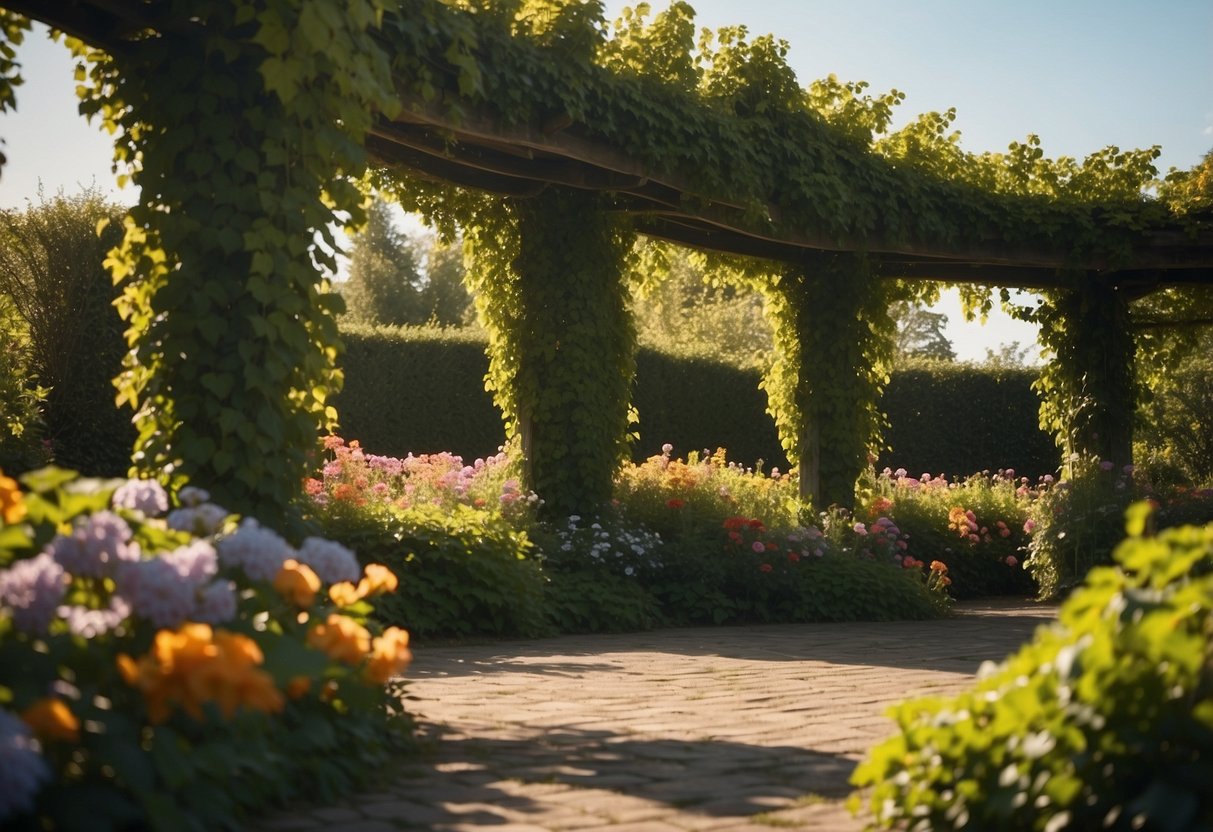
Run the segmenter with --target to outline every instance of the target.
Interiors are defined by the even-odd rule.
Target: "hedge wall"
[[[336,401],[344,434],[375,453],[399,455],[449,450],[468,459],[494,454],[505,437],[500,418],[482,384],[487,368],[483,336],[469,331],[352,327],[345,330],[345,388]],[[1037,399],[1029,386],[1035,373],[1022,369],[998,369],[960,364],[914,363],[893,374],[882,404],[892,423],[888,438],[894,450],[877,463],[918,473],[961,475],[987,468],[1012,467],[1029,477],[1055,470],[1057,457],[1051,438],[1037,429]],[[733,459],[750,464],[761,458],[767,467],[788,468],[756,373],[705,360],[689,360],[642,348],[639,357],[634,401],[640,414],[639,440],[633,447],[637,460],[659,452],[662,443],[673,443],[676,454],[725,446]]]

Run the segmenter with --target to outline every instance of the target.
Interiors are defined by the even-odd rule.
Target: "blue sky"
[[[692,0],[701,26],[746,24],[754,35],[772,32],[790,42],[789,61],[804,84],[833,72],[844,80],[867,80],[878,92],[895,87],[908,95],[900,110],[903,121],[925,111],[956,107],[965,149],[999,151],[1030,133],[1040,135],[1046,154],[1082,157],[1111,143],[1123,148],[1162,145],[1161,169],[1193,167],[1213,145],[1213,0],[1019,0],[1013,4],[983,0],[767,0]],[[18,91],[18,112],[0,116],[0,132],[9,161],[0,175],[0,208],[21,207],[36,195],[39,180],[48,193],[94,184],[129,202],[132,194],[117,194],[109,168],[110,146],[106,135],[76,114],[71,64],[65,50],[36,33],[18,53],[27,81]],[[955,307],[943,305],[952,322],[950,333],[962,358],[982,359],[986,349],[1011,340],[1032,341],[1032,330],[995,317],[985,328],[962,327]],[[625,3],[609,0],[608,15],[613,16]]]

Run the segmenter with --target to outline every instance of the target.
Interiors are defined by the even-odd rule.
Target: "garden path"
[[[598,832],[673,832],[703,830],[770,832],[774,829],[857,830],[863,825],[844,808],[850,773],[867,748],[891,732],[893,723],[883,715],[887,706],[911,695],[955,692],[969,683],[981,662],[1006,656],[1056,613],[1055,607],[1001,599],[961,605],[957,617],[943,621],[789,625],[683,629],[619,635],[568,636],[538,640],[420,649],[409,673],[409,707],[432,742],[422,756],[405,764],[379,792],[355,796],[340,805],[284,813],[261,821],[264,832],[388,832],[404,829],[540,832],[583,829]]]

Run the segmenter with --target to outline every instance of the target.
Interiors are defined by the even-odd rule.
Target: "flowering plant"
[[[351,551],[324,539],[308,538],[297,548],[250,517],[239,522],[197,489],[183,488],[173,501],[155,481],[86,481],[69,472],[45,469],[22,477],[26,490],[0,476],[0,747],[17,755],[21,777],[0,777],[0,822],[65,827],[144,822],[156,827],[226,827],[262,803],[327,783],[330,789],[350,782],[357,768],[340,764],[339,747],[353,736],[373,739],[345,752],[375,760],[386,751],[387,681],[401,673],[411,659],[404,630],[373,632],[368,599],[395,588],[395,577],[378,567],[361,568]],[[235,792],[225,789],[229,759],[251,787]],[[330,726],[323,735],[299,736],[298,725],[306,720]],[[72,815],[75,792],[89,796],[89,818]],[[297,746],[298,755],[271,754],[268,749],[279,741]]]

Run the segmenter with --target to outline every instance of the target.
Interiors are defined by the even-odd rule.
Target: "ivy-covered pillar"
[[[336,265],[317,243],[318,233],[330,244],[341,210],[360,215],[361,195],[347,178],[366,167],[361,143],[375,112],[396,107],[387,57],[375,35],[387,0],[352,0],[330,15],[331,5],[265,0],[236,4],[219,0],[200,0],[156,8],[154,35],[132,39],[110,54],[68,39],[84,70],[79,88],[82,110],[116,135],[115,158],[141,188],[140,202],[126,219],[124,241],[108,261],[116,280],[131,277],[118,306],[129,326],[126,371],[119,381],[119,400],[134,406],[138,437],[132,461],[136,470],[177,485],[187,481],[209,490],[217,503],[275,525],[288,523],[322,428],[331,425],[336,413],[325,401],[340,380],[335,368],[339,298],[326,290],[319,264]]]
[[[786,268],[768,293],[767,311],[774,329],[775,358],[763,382],[785,451],[800,470],[801,496],[817,511],[832,505],[853,506],[856,482],[867,464],[867,455],[879,445],[882,417],[876,405],[887,381],[893,329],[884,286],[872,273],[867,257],[856,254],[828,254]]]
[[[1062,467],[1066,469],[1073,456],[1095,457],[1121,466],[1132,462],[1132,431],[1137,399],[1137,386],[1134,368],[1135,344],[1130,326],[1127,296],[1114,286],[1091,275],[1081,275],[1072,289],[1055,292],[1046,298],[1036,318],[1040,326],[1040,338],[1050,357],[1036,385],[1042,397],[1041,427],[1053,432],[1063,453]]]
[[[607,209],[602,195],[592,192],[550,187],[536,197],[508,199],[498,220],[468,231],[474,257],[471,279],[478,292],[478,309],[490,333],[488,382],[506,422],[507,435],[522,448],[524,483],[543,498],[546,513],[552,516],[592,512],[610,499],[615,472],[627,453],[631,385],[635,369],[636,336],[621,272],[634,238]]]

